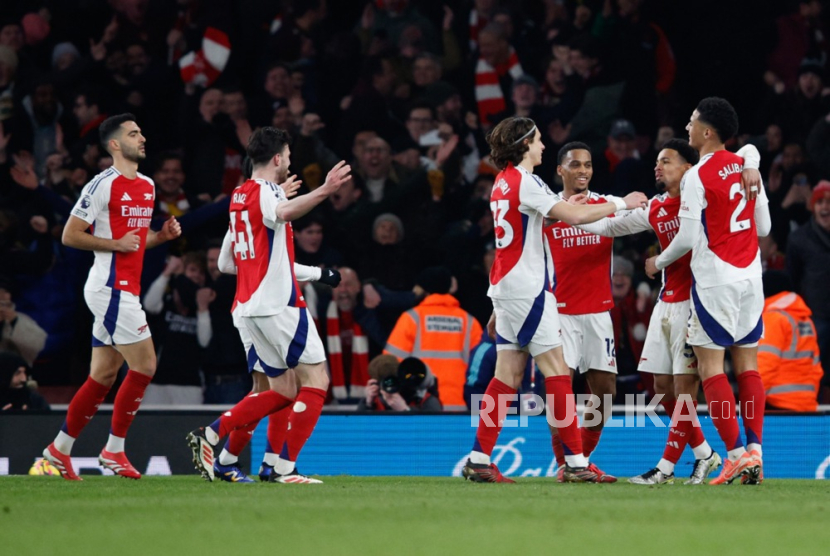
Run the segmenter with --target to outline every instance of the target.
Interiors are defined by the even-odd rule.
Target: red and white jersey
[[[490,286],[487,295],[494,299],[535,299],[546,289],[550,289],[547,264],[550,254],[543,237],[544,219],[552,207],[561,201],[540,178],[520,166],[509,165],[497,175],[491,194],[491,209],[494,219],[496,242],[496,257],[490,273]]]
[[[278,204],[287,200],[283,190],[276,184],[263,180],[248,180],[232,192],[230,208],[230,229],[234,260],[237,270],[236,315],[247,317],[276,315],[288,307],[307,307],[294,274],[294,254],[293,231],[291,223],[277,219],[276,210]]]
[[[155,198],[155,186],[150,178],[139,173],[135,179],[128,179],[112,166],[93,178],[84,188],[71,214],[92,225],[95,238],[119,239],[131,230],[138,230],[140,245],[138,251],[127,253],[107,251],[94,251],[95,259],[85,286],[85,290],[96,291],[106,287],[128,292],[138,296],[140,292],[140,282],[147,235],[152,217]]]
[[[545,227],[545,236],[552,254],[553,289],[559,313],[569,315],[581,315],[608,311],[614,306],[611,288],[611,268],[613,253],[613,238],[596,235],[560,221]],[[604,196],[589,191],[588,196],[588,204],[598,204],[608,202]]]
[[[647,207],[649,224],[657,236],[661,250],[665,250],[676,235],[680,226],[679,215],[681,200],[680,196],[672,198],[666,192],[651,199]],[[659,297],[663,301],[669,303],[675,303],[688,300],[690,296],[692,276],[690,266],[692,254],[688,253],[664,269],[662,280],[663,284]]]
[[[691,269],[696,284],[703,288],[724,285],[761,275],[762,271],[755,219],[755,205],[763,206],[769,203],[763,186],[756,200],[747,201],[740,182],[744,161],[739,155],[723,150],[702,157],[699,163],[687,172],[681,185],[681,204],[679,214],[680,218],[701,220],[701,231],[692,250]]]

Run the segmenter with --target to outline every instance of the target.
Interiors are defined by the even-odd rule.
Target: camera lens
[[[388,376],[382,380],[380,385],[382,390],[388,393],[392,394],[397,393],[400,389],[400,379],[396,376]]]

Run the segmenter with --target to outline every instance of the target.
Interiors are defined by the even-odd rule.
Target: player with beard
[[[145,314],[139,300],[144,251],[181,235],[181,227],[174,217],[166,221],[159,233],[149,229],[155,200],[155,188],[153,180],[137,172],[140,161],[145,159],[145,139],[132,114],[122,114],[105,119],[98,128],[101,143],[113,159],[113,166],[97,176],[85,186],[64,228],[63,242],[66,246],[95,252],[95,259],[84,289],[85,299],[94,317],[90,376],[70,401],[65,422],[53,443],[42,454],[67,480],[81,480],[72,467],[70,454],[75,440],[94,415],[115,381],[119,370],[126,360],[129,370],[116,395],[109,438],[98,459],[102,466],[124,477],[138,479],[142,476],[130,463],[125,454],[125,437],[141,403],[145,390],[156,370],[156,356]],[[92,225],[94,233],[86,233]]]
[[[342,160],[328,174],[325,183],[308,194],[289,200],[280,184],[290,185],[295,178],[289,178],[290,152],[288,132],[267,126],[253,133],[246,152],[253,164],[252,177],[233,191],[230,207],[230,240],[238,276],[234,311],[250,334],[253,346],[248,355],[250,361],[259,361],[268,377],[270,390],[248,396],[209,426],[192,431],[187,437],[197,468],[206,480],[214,480],[214,446],[232,431],[248,427],[270,414],[293,404],[293,410],[289,420],[291,427],[278,462],[270,478],[272,482],[301,483],[307,484],[321,482],[299,474],[295,465],[297,455],[313,431],[322,409],[329,383],[322,344],[295,277],[292,222],[306,214],[340,187],[349,177],[350,167]],[[298,393],[296,381],[288,369],[293,369],[301,385]]]
[[[613,323],[609,312],[613,305],[611,286],[611,263],[613,255],[613,239],[594,235],[561,221],[557,221],[545,227],[544,233],[552,255],[553,292],[556,298],[562,326],[564,359],[571,373],[579,372],[584,375],[592,393],[600,403],[588,402],[591,407],[603,415],[601,422],[590,427],[581,427],[583,453],[588,459],[598,443],[604,424],[610,414],[610,408],[603,402],[616,396],[616,365]],[[609,197],[588,191],[593,172],[591,152],[586,143],[572,142],[563,146],[558,153],[557,173],[563,180],[562,198],[566,200],[578,195],[586,196],[588,205],[612,203]],[[562,481],[565,461],[565,452],[558,431],[552,430],[553,449],[558,465],[557,480]],[[616,478],[601,471],[593,463],[589,468],[598,474],[597,482],[616,482]]]

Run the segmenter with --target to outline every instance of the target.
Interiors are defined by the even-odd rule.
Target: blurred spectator
[[[191,210],[191,204],[184,190],[185,176],[182,157],[176,153],[168,151],[159,155],[156,165],[156,169],[153,175],[153,179],[156,185],[156,192],[157,216],[161,218],[168,218],[172,216],[179,217]]]
[[[773,235],[769,235],[758,238],[761,260],[764,271],[773,270],[785,270],[785,255],[779,249],[779,247]]]
[[[206,262],[204,253],[189,252],[181,258],[171,257],[165,269],[147,290],[144,299],[144,307],[150,315],[162,315],[162,322],[151,322],[158,360],[156,372],[145,393],[144,403],[154,405],[191,405],[203,403],[201,372],[204,350],[209,344],[213,334],[209,308],[217,293],[206,286]]]
[[[625,394],[637,394],[642,392],[643,386],[637,368],[644,344],[653,306],[650,289],[647,283],[642,282],[635,291],[633,284],[634,264],[622,257],[615,256],[613,260],[612,291],[614,306],[610,311],[614,328],[617,369],[617,399],[621,404],[625,399]]]
[[[28,366],[32,366],[38,355],[43,350],[48,335],[30,316],[17,312],[10,290],[0,285],[0,350],[16,352],[24,359]]]
[[[14,114],[15,102],[15,81],[18,64],[18,59],[17,55],[13,49],[4,45],[0,45],[0,124],[12,118]]]
[[[293,138],[294,140],[291,147],[291,160],[292,166],[303,181],[303,185],[310,190],[314,190],[323,183],[326,175],[340,159],[324,142],[319,133],[325,126],[319,115],[311,111],[302,116],[299,131]]]
[[[399,363],[397,357],[390,355],[379,355],[370,362],[368,371],[371,378],[367,383],[364,396],[358,404],[358,411],[441,411],[443,407],[439,399],[438,383],[435,377],[421,360],[413,357],[408,358]]]
[[[371,55],[376,49],[400,44],[407,31],[412,28],[417,29],[424,47],[428,52],[437,53],[441,51],[439,37],[435,26],[412,5],[409,0],[386,0],[382,2],[368,2],[365,7],[358,26],[358,35],[363,45],[363,50]]]
[[[442,73],[443,69],[440,59],[434,54],[426,52],[417,56],[414,60],[412,66],[412,80],[413,84],[412,97],[417,99],[426,91],[427,87],[438,81],[442,78]]]
[[[809,54],[827,51],[827,34],[821,19],[822,3],[817,0],[799,0],[797,11],[779,17],[775,23],[777,34],[777,45],[770,55],[767,74],[765,78],[769,84],[781,83],[780,88],[789,88],[794,85],[798,77],[798,63]]]
[[[421,272],[416,279],[416,284],[426,292],[427,296],[414,308],[401,316],[388,339],[384,352],[402,359],[413,357],[420,358],[439,381],[441,403],[448,409],[465,408],[463,392],[466,370],[472,345],[482,335],[482,327],[474,317],[460,308],[458,300],[449,294],[452,283],[452,274],[444,267],[430,267]]]
[[[479,47],[478,57],[474,69],[475,91],[475,99],[477,103],[480,124],[487,130],[498,122],[493,121],[493,117],[507,110],[511,110],[507,103],[513,82],[525,73],[518,57],[513,47],[508,40],[507,30],[501,25],[496,23],[490,23],[480,32],[478,37]]]
[[[251,381],[247,363],[247,355],[233,321],[231,312],[236,291],[236,276],[219,272],[218,263],[222,242],[217,239],[208,245],[206,254],[208,281],[216,296],[210,304],[210,318],[212,334],[209,343],[206,348],[203,367],[205,383],[204,400],[205,404],[236,404],[250,391]]]
[[[35,85],[31,93],[23,98],[22,104],[23,110],[15,114],[14,120],[6,131],[11,133],[12,137],[9,147],[12,152],[23,150],[31,152],[34,158],[34,170],[38,177],[42,178],[45,174],[46,169],[45,165],[47,156],[53,152],[63,150],[62,137],[59,121],[63,113],[63,107],[59,104],[53,83],[44,79]]]
[[[765,104],[762,108],[764,112],[772,115],[773,123],[779,124],[789,141],[802,142],[806,140],[815,122],[830,111],[830,96],[823,94],[825,69],[823,61],[814,59],[804,59],[798,69],[798,77],[794,90],[778,90],[772,87],[768,91],[768,97]]]
[[[300,264],[311,266],[328,267],[336,267],[342,263],[342,255],[336,250],[324,243],[324,219],[319,212],[314,211],[293,222],[295,249],[295,261]]]
[[[50,406],[42,396],[29,384],[31,369],[25,360],[13,353],[0,351],[0,411],[15,410],[49,410]]]
[[[806,148],[810,158],[817,167],[820,176],[826,177],[830,177],[830,110],[821,117],[817,119],[812,127],[806,141]],[[762,165],[764,160],[762,155]]]
[[[819,349],[816,337],[816,330],[810,317],[811,312],[801,297],[792,291],[791,283],[787,274],[779,271],[766,271],[763,276],[763,286],[765,298],[763,317],[764,333],[758,345],[758,370],[764,385],[767,409],[774,409],[805,412],[814,412],[817,408],[817,399],[823,374],[819,359]]]
[[[366,279],[372,279],[393,290],[402,290],[410,288],[412,284],[413,267],[412,250],[407,248],[404,242],[405,234],[404,226],[400,218],[390,213],[385,213],[376,217],[372,226],[372,240],[368,245],[364,245],[358,268],[361,275]]]
[[[78,127],[78,140],[70,147],[70,154],[78,159],[89,145],[97,144],[99,140],[97,129],[100,124],[107,118],[107,114],[103,111],[100,97],[96,92],[89,90],[85,90],[75,95],[72,111]]]
[[[787,270],[792,280],[794,292],[800,294],[812,312],[820,348],[825,376],[830,376],[830,310],[830,237],[830,182],[823,180],[813,190],[809,206],[812,213],[810,221],[793,232],[788,243],[786,255]]]
[[[621,119],[614,122],[607,137],[607,147],[601,157],[595,157],[593,184],[596,191],[611,195],[624,196],[634,190],[642,184],[649,181],[649,168],[641,159],[640,154],[637,150],[635,141],[637,134],[634,126],[630,121]]]

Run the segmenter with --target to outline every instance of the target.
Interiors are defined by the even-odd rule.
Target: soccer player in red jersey
[[[477,482],[514,482],[502,475],[490,458],[510,402],[522,380],[528,355],[532,356],[544,376],[549,411],[558,425],[566,460],[563,479],[568,482],[596,482],[597,474],[588,468],[588,462],[583,454],[569,370],[563,358],[560,325],[547,265],[550,255],[544,240],[543,225],[546,217],[574,224],[588,223],[621,210],[644,206],[647,198],[641,193],[634,193],[610,203],[577,206],[565,202],[551,191],[545,183],[531,172],[541,163],[544,146],[535,123],[529,118],[512,117],[501,121],[488,136],[492,159],[502,171],[497,176],[491,194],[491,209],[495,220],[496,256],[490,275],[490,295],[495,309],[487,328],[498,344],[495,376],[488,386],[479,412],[480,418],[474,444],[463,470],[464,477]]]
[[[94,317],[90,376],[71,400],[65,422],[53,443],[44,450],[43,456],[58,469],[64,479],[81,480],[72,467],[70,454],[75,440],[94,415],[115,381],[122,364],[126,361],[130,368],[115,399],[109,440],[99,456],[99,464],[121,476],[136,479],[142,477],[125,456],[125,438],[156,368],[156,357],[145,315],[139,300],[144,251],[181,235],[180,224],[172,216],[158,233],[149,229],[155,200],[155,188],[153,180],[137,172],[139,162],[145,159],[145,139],[132,114],[122,114],[105,119],[99,127],[100,141],[113,158],[113,166],[95,177],[84,188],[63,231],[63,245],[95,252],[95,260],[84,289],[85,299]],[[86,233],[91,226],[94,233]]]
[[[321,412],[329,382],[322,343],[307,308],[294,272],[294,253],[292,221],[306,214],[340,187],[349,177],[350,167],[342,160],[329,173],[324,184],[308,194],[289,200],[280,184],[287,181],[290,162],[289,134],[283,130],[267,127],[256,131],[248,143],[247,154],[253,164],[252,178],[233,190],[230,208],[230,240],[238,275],[234,314],[239,315],[254,344],[248,360],[258,360],[269,379],[270,390],[249,395],[209,426],[192,431],[187,438],[193,453],[195,465],[206,480],[214,480],[213,447],[232,431],[249,427],[265,416],[293,404],[289,431],[278,463],[269,480],[273,482],[300,483],[320,483],[299,473],[295,465],[297,456],[313,430]],[[293,376],[287,369],[293,369],[300,381],[299,393]]]
[[[613,325],[609,311],[613,306],[611,287],[611,263],[613,255],[613,239],[590,233],[561,221],[557,221],[545,227],[545,237],[551,251],[553,266],[553,288],[563,332],[563,355],[571,374],[578,372],[584,374],[591,391],[599,403],[593,409],[603,416],[599,424],[581,428],[583,453],[587,459],[598,444],[605,421],[610,417],[610,408],[602,402],[616,395],[616,366]],[[588,205],[607,203],[611,199],[588,190],[593,173],[592,156],[588,146],[579,142],[570,142],[559,150],[557,172],[563,179],[562,198],[566,200],[578,195],[584,195]],[[553,450],[559,467],[557,478],[561,483],[565,460],[563,447],[558,432],[552,430]],[[589,467],[598,475],[598,482],[616,482],[616,478],[601,471],[596,465],[591,463]]]
[[[757,345],[763,329],[761,317],[764,301],[761,278],[762,270],[757,237],[769,234],[771,226],[767,197],[762,186],[751,186],[746,193],[741,182],[744,160],[726,150],[724,144],[738,132],[738,118],[733,107],[724,99],[711,97],[702,100],[694,111],[687,127],[690,145],[699,151],[702,159],[684,175],[679,213],[680,226],[677,234],[661,254],[646,261],[646,273],[652,276],[692,250],[690,265],[693,279],[688,337],[698,359],[698,369],[712,419],[729,453],[721,474],[708,484],[728,484],[741,475],[743,483],[758,484],[763,478],[761,449],[765,396],[757,365]],[[748,442],[746,448],[741,438],[735,414],[735,398],[724,370],[724,351],[730,349],[739,390],[742,417]]]

